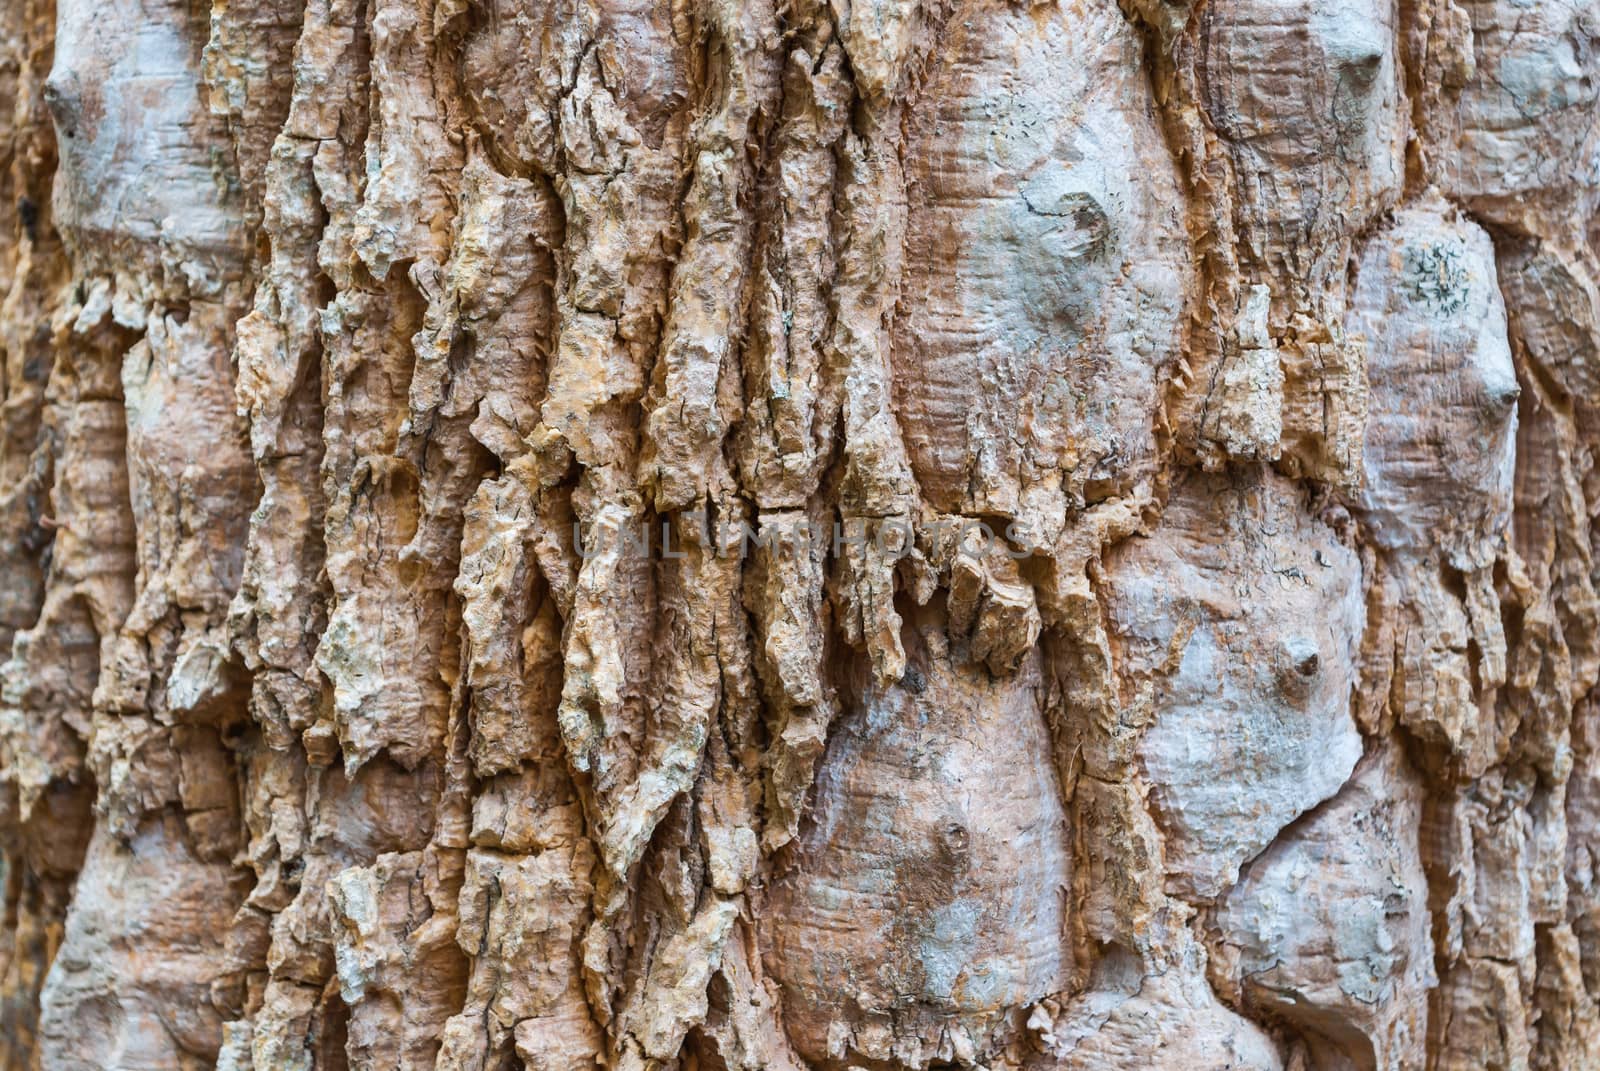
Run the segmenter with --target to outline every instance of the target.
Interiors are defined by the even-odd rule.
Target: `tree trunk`
[[[11,0],[0,15],[0,645],[0,1066],[44,1071],[510,1069],[1200,1071],[1556,1071],[1600,1066],[1600,619],[1593,525],[1600,499],[1600,0]]]

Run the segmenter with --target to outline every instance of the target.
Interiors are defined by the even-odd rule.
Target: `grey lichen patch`
[[[1425,242],[1407,246],[1404,251],[1405,262],[1402,278],[1416,299],[1430,308],[1440,317],[1448,317],[1463,310],[1471,295],[1473,279],[1471,255],[1464,244],[1447,242]]]

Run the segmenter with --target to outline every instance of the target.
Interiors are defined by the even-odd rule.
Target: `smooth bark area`
[[[34,1071],[564,1071],[928,1071],[1563,1071],[1600,1066],[1600,156],[1600,0],[8,0],[0,32],[0,1068]]]

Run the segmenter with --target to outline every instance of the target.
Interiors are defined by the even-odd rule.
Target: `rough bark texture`
[[[917,1070],[953,1066],[1026,1071],[1556,1071],[1600,1067],[1600,466],[1600,1],[1546,0],[8,0],[0,38],[0,1067],[44,1071]]]

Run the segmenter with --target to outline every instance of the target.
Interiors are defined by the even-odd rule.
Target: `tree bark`
[[[429,1069],[1208,1071],[1553,1071],[1600,1067],[1600,566],[1600,0],[10,0],[0,20],[0,990],[0,1067],[46,1071]]]

